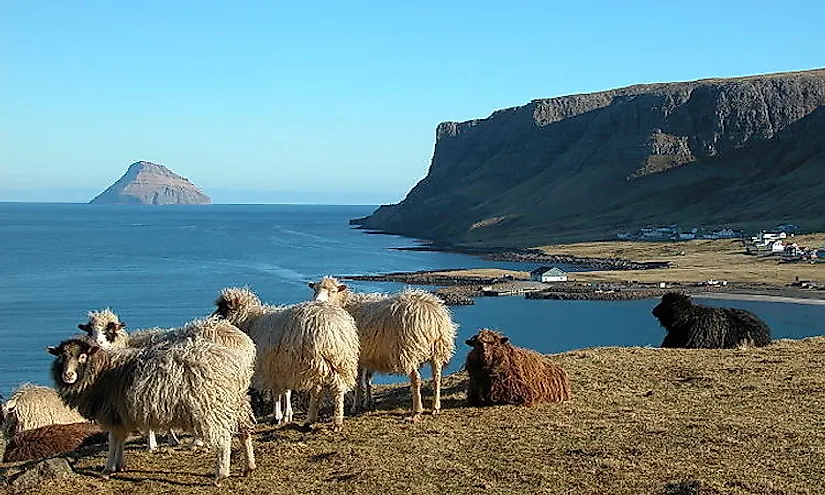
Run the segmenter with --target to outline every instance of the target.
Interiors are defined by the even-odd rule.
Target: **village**
[[[779,225],[769,230],[762,230],[758,234],[748,237],[744,231],[726,227],[714,229],[702,229],[694,227],[688,231],[682,231],[676,223],[668,226],[644,227],[635,232],[625,232],[617,234],[617,239],[627,241],[648,241],[652,242],[673,241],[740,239],[744,245],[746,254],[756,255],[762,257],[778,257],[780,262],[806,262],[815,263],[825,261],[825,246],[802,246],[792,241],[799,230],[798,226],[791,224]]]

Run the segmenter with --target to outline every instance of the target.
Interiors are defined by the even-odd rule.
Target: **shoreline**
[[[694,297],[702,299],[736,300],[793,304],[818,305],[825,305],[825,299],[796,297],[747,293],[725,292],[719,293],[708,293],[696,295]]]
[[[412,285],[436,286],[430,291],[438,296],[448,305],[454,306],[475,304],[475,299],[481,297],[505,297],[520,296],[526,299],[617,301],[660,298],[665,293],[674,291],[683,292],[698,298],[775,302],[797,304],[825,305],[825,290],[811,290],[766,283],[742,282],[729,282],[725,285],[712,285],[683,282],[652,283],[629,280],[617,281],[572,281],[542,283],[528,280],[526,272],[497,269],[458,269],[454,270],[426,270],[411,272],[397,272],[374,275],[360,275],[340,276],[342,280],[402,283]]]

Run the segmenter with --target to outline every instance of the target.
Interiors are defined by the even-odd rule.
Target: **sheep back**
[[[55,456],[70,452],[85,444],[103,443],[107,441],[107,435],[101,431],[100,426],[91,423],[81,422],[83,423],[59,424],[54,424],[20,432],[13,436],[8,445],[4,454],[3,462],[16,462]]]
[[[351,390],[355,385],[359,352],[358,332],[353,317],[341,308],[328,304],[316,302],[306,302],[287,307],[273,308],[256,319],[250,320],[247,331],[257,347],[256,382],[265,388],[280,390],[292,389],[299,390],[308,390],[320,384],[336,387],[340,390]]]
[[[354,317],[357,323],[361,344],[361,367],[387,373],[408,374],[426,362],[433,361],[443,366],[451,359],[455,350],[456,327],[447,308],[440,299],[426,291],[411,289],[406,289],[395,295],[353,294],[348,298],[346,308]]]

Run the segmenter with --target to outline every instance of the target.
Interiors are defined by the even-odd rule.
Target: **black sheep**
[[[733,308],[717,308],[694,304],[689,296],[682,293],[671,292],[664,294],[661,301],[651,312],[668,332],[660,347],[677,348],[734,348],[746,345],[761,347],[771,343],[770,329],[766,323],[749,311]]]

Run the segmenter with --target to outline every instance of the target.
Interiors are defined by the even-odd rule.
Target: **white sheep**
[[[103,472],[112,473],[124,468],[123,450],[128,433],[136,430],[173,428],[193,433],[218,450],[214,483],[229,475],[232,433],[240,433],[247,463],[245,474],[256,468],[250,433],[254,422],[247,394],[253,373],[247,356],[254,351],[254,342],[235,328],[236,339],[247,342],[244,349],[233,349],[204,338],[201,334],[218,331],[217,326],[223,326],[220,332],[229,332],[228,323],[213,318],[191,322],[179,330],[180,339],[170,339],[151,346],[101,349],[99,345],[87,337],[74,337],[48,349],[56,358],[52,366],[52,375],[61,398],[67,405],[74,407],[86,418],[95,421],[110,433],[109,453]]]
[[[346,311],[330,305],[310,302],[280,307],[264,305],[249,288],[227,288],[222,290],[215,303],[217,308],[214,314],[226,318],[250,336],[257,346],[256,379],[261,386],[274,392],[277,396],[289,390],[302,390],[311,392],[306,426],[311,428],[317,421],[319,404],[325,388],[330,390],[335,398],[334,429],[340,431],[343,421],[343,401],[345,393],[355,386],[359,348],[359,341],[354,320]]]
[[[361,388],[366,388],[366,406],[373,407],[371,379],[373,371],[409,375],[411,382],[413,418],[423,412],[421,396],[421,378],[419,370],[424,363],[430,363],[433,377],[433,397],[432,412],[437,413],[441,408],[441,372],[454,354],[457,326],[452,320],[449,310],[437,296],[422,290],[406,289],[396,294],[354,293],[333,277],[323,277],[319,282],[308,284],[315,291],[314,299],[345,308],[355,319],[360,338],[361,350],[359,365],[359,384],[352,410],[357,410]]]
[[[5,437],[10,438],[20,432],[55,424],[69,424],[87,421],[76,410],[68,407],[62,402],[55,389],[26,383],[17,388],[6,402],[2,403],[2,429]]]

